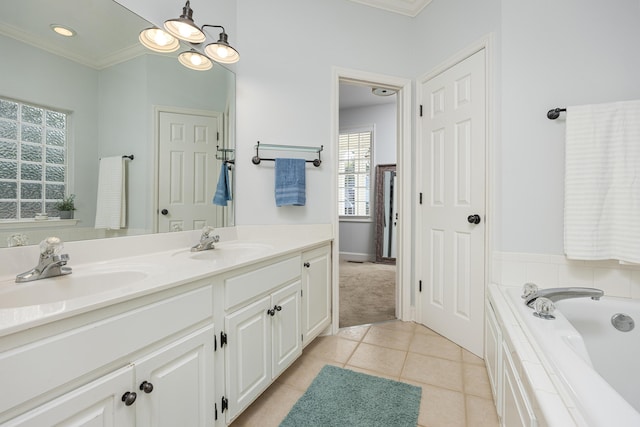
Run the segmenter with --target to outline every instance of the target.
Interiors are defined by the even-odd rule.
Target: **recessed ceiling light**
[[[53,31],[60,35],[67,37],[71,37],[75,35],[76,33],[74,30],[68,27],[62,25],[56,24],[51,24],[50,26]]]

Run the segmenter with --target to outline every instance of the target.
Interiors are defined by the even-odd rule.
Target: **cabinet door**
[[[135,392],[133,378],[133,366],[128,366],[98,379],[86,385],[64,395],[2,425],[5,426],[36,427],[51,425],[63,427],[118,427],[135,426],[136,401],[130,406],[126,406],[122,400],[122,396],[128,392]]]
[[[322,332],[331,323],[331,256],[330,252],[331,246],[327,246],[307,252],[303,254],[302,284],[303,288],[303,317],[302,321],[304,344],[308,344],[314,338]]]
[[[302,354],[302,339],[300,322],[301,310],[301,300],[300,296],[301,282],[297,281],[272,294],[272,311],[271,322],[273,359],[272,374],[272,378],[276,377],[282,372],[296,359]]]
[[[239,309],[226,317],[225,322],[228,340],[226,354],[226,385],[228,404],[227,421],[231,420],[253,401],[271,382],[271,317],[267,311],[272,308],[270,296],[266,296],[246,307]]]
[[[214,425],[213,394],[214,387],[213,368],[214,326],[210,325],[182,338],[134,363],[135,369],[137,400],[137,426],[160,427],[188,426],[199,427]]]

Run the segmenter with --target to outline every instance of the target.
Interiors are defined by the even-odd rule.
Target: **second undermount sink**
[[[233,257],[235,259],[245,257],[250,257],[262,254],[274,249],[273,245],[265,243],[240,241],[217,242],[214,249],[192,252],[188,249],[181,250],[174,253],[173,256],[185,256],[191,259],[211,261],[222,260],[229,257]]]
[[[104,292],[132,285],[148,277],[148,273],[139,269],[129,269],[125,267],[119,270],[113,269],[89,269],[62,276],[54,277],[23,283],[10,283],[0,286],[0,309],[13,308],[54,303],[74,299]]]

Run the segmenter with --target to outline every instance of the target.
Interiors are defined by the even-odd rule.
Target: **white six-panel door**
[[[419,316],[420,322],[477,355],[482,356],[483,337],[485,241],[485,167],[486,111],[485,50],[483,49],[421,84],[423,115],[420,119],[421,133],[419,152],[419,168],[422,172],[417,186],[422,193],[422,202],[418,210],[419,231],[418,240],[418,277],[422,282],[422,291],[418,293]],[[480,223],[469,222],[472,215],[479,215]]]
[[[223,209],[212,203],[222,162],[216,159],[217,136],[219,135],[220,119],[214,115],[212,116],[159,111],[158,128],[158,232],[200,229],[206,225],[223,226]]]

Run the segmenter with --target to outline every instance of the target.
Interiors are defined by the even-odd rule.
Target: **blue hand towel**
[[[216,192],[213,199],[213,203],[220,206],[227,206],[227,201],[233,200],[232,199],[229,178],[228,173],[228,169],[227,165],[223,163],[221,169],[219,179],[217,185]]]
[[[275,158],[275,194],[276,204],[278,207],[287,205],[300,206],[304,206],[306,202],[306,186],[305,179],[306,169],[305,165],[306,163],[304,159]]]

